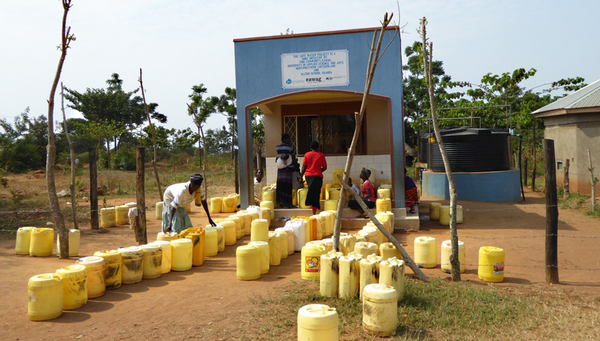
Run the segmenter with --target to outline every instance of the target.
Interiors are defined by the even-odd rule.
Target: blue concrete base
[[[457,192],[458,200],[486,202],[498,202],[515,203],[521,201],[520,182],[519,170],[511,170],[506,171],[467,173],[453,173]],[[445,173],[429,171],[425,171],[422,175],[422,196],[432,198],[450,200],[448,180]]]

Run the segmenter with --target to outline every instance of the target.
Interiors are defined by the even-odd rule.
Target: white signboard
[[[308,52],[281,54],[282,82],[283,89],[291,89],[338,86],[347,86],[349,83],[349,73],[348,50],[339,50]]]

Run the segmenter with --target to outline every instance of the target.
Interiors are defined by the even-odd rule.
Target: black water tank
[[[480,172],[509,170],[510,166],[509,145],[508,140],[510,135],[508,130],[497,130],[470,128],[459,128],[440,131],[451,168],[452,172]],[[439,172],[446,172],[437,142],[431,145],[431,163],[429,167],[432,171]]]

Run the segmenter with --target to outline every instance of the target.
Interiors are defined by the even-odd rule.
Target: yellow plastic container
[[[450,256],[452,255],[451,240],[444,240],[441,245],[441,258],[440,262],[442,270],[447,273],[451,273],[452,267],[450,260]],[[458,241],[459,251],[460,273],[465,273],[466,269],[465,256],[465,245],[462,241]]]
[[[117,250],[103,251],[94,252],[94,256],[101,257],[105,260],[105,280],[106,290],[115,289],[120,287],[122,283],[122,258],[121,253]]]
[[[238,215],[231,215],[225,220],[229,220],[235,223],[236,235],[236,240],[238,240],[245,236],[244,229],[244,222],[243,218]]]
[[[199,207],[200,206],[202,206],[202,200],[203,202],[202,196],[202,192],[200,191],[196,191],[194,195],[194,204]]]
[[[56,273],[63,279],[63,310],[69,310],[76,309],[86,304],[88,299],[87,284],[87,270],[85,266],[76,264],[57,269]]]
[[[215,197],[210,199],[210,213],[221,213],[222,211],[223,202],[223,198],[221,197]]]
[[[377,244],[369,242],[357,242],[354,247],[354,251],[356,254],[360,254],[361,256],[366,257],[373,254],[377,255]]]
[[[429,210],[430,212],[430,220],[440,220],[440,211],[441,203],[431,203],[430,206]]]
[[[29,251],[30,256],[44,257],[51,256],[53,251],[54,235],[54,230],[50,228],[34,228],[31,232]]]
[[[297,319],[298,341],[335,341],[339,340],[338,326],[339,322],[339,318],[336,309],[323,304],[310,304],[304,306],[299,309]]]
[[[260,207],[263,208],[267,208],[269,209],[270,217],[271,220],[274,219],[274,210],[275,208],[274,201],[261,201],[260,203]]]
[[[341,235],[339,244],[340,250],[344,255],[348,255],[349,253],[354,252],[355,245],[357,241],[356,236],[354,235]]]
[[[364,300],[364,294],[363,292],[366,286],[370,284],[378,283],[379,279],[379,261],[376,260],[370,257],[361,259],[360,264],[359,287],[359,296],[361,300]]]
[[[326,253],[325,247],[320,245],[308,244],[302,247],[301,254],[301,276],[303,280],[320,281],[320,261],[321,255]]]
[[[102,296],[105,292],[106,288],[105,281],[105,262],[103,258],[94,256],[89,256],[76,260],[76,264],[83,265],[87,270],[87,289],[88,299],[94,298]]]
[[[376,212],[379,213],[388,211],[392,211],[392,204],[390,199],[388,198],[384,199],[377,199],[376,202]]]
[[[332,173],[333,177],[332,182],[332,184],[337,184],[339,187],[340,183],[337,176],[339,174],[342,178],[343,180],[344,176],[344,170],[342,169],[334,169]]]
[[[338,297],[339,281],[339,260],[344,254],[340,252],[331,251],[321,256],[320,288],[320,294],[325,297]]]
[[[439,220],[441,225],[449,226],[450,224],[450,206],[444,205],[443,204],[440,208],[440,213]],[[457,211],[456,216],[457,216],[456,220],[457,224],[462,223],[463,223],[463,210],[461,205],[457,205]]]
[[[218,253],[219,248],[218,233],[217,229],[213,227],[208,227],[204,229],[205,235],[205,256],[208,257],[216,256]]]
[[[414,243],[414,261],[419,267],[424,268],[435,268],[437,265],[437,243],[435,238],[423,236],[415,238]]]
[[[172,255],[172,247],[170,242],[168,241],[154,241],[156,242],[151,243],[160,247],[162,252],[162,258],[161,273],[163,274],[167,273],[171,271]]]
[[[63,280],[58,274],[50,273],[42,274],[31,277],[28,282],[28,314],[31,321],[41,321],[53,319],[62,315],[63,309]]]
[[[367,233],[367,241],[374,243],[378,245],[379,245],[384,242],[384,237],[383,235],[379,230],[378,228],[374,223],[370,222],[363,226],[362,232],[363,231]]]
[[[143,251],[141,247],[137,246],[130,246],[132,247],[120,248],[117,250],[121,253],[123,265],[122,274],[122,284],[132,284],[137,283],[142,281],[143,277]],[[163,242],[170,243],[165,241]]]
[[[143,279],[154,279],[160,277],[162,274],[162,251],[159,245],[152,244],[149,244],[141,246],[143,253]]]
[[[222,200],[222,212],[225,213],[231,213],[235,212],[237,204],[236,203],[236,197],[234,196],[227,196],[229,197],[224,197]]]
[[[240,211],[236,214],[241,217],[243,221],[243,225],[242,223],[244,233],[243,236],[245,236],[250,235],[251,229],[252,216],[248,213],[245,211]]]
[[[331,212],[327,211],[324,211],[318,214],[324,218],[323,231],[323,236],[331,236],[333,233],[335,221],[335,214]]]
[[[190,213],[191,211],[191,204],[186,206],[185,207],[186,213]]]
[[[249,245],[243,245],[236,248],[236,272],[238,280],[254,280],[259,279],[261,274],[260,251],[257,246]]]
[[[80,235],[80,230],[76,229],[70,229],[69,232],[68,236],[69,242],[69,257],[74,257],[79,255]],[[61,253],[60,252],[60,237],[57,237],[57,254]]]
[[[269,228],[267,220],[263,219],[257,219],[252,221],[251,225],[251,229],[250,240],[253,241],[263,241],[268,242],[268,236]]]
[[[31,233],[35,227],[22,227],[17,230],[16,244],[15,247],[15,251],[17,255],[29,255],[30,243],[31,237]]]
[[[281,261],[282,253],[281,238],[276,236],[275,232],[268,232],[269,254],[269,266],[276,266],[280,265]]]
[[[272,217],[271,216],[272,212],[274,215],[274,209],[273,209],[266,207],[260,207],[260,215],[261,219],[266,219],[268,223],[269,226],[271,226]]]
[[[227,219],[220,222],[219,224],[223,227],[224,231],[224,245],[228,246],[231,245],[235,245],[237,240],[236,235],[236,223],[233,221]]]
[[[379,199],[390,199],[391,201],[391,188],[387,187],[379,187],[377,191],[377,195]]]
[[[331,188],[328,193],[329,195],[328,200],[339,200],[340,196],[340,189],[338,188]]]
[[[288,239],[288,235],[285,231],[277,230],[273,232],[275,236],[275,237],[279,239],[280,247],[280,256],[281,260],[286,259],[288,256],[288,246],[289,248]]]
[[[260,260],[259,265],[260,263],[260,273],[262,274],[266,274],[269,272],[270,266],[270,252],[269,243],[265,241],[252,241],[248,243],[248,245],[257,247],[259,250]]]
[[[390,242],[385,242],[387,243],[382,243],[379,247],[379,254],[382,258],[384,260],[391,258],[403,259],[403,258],[399,250],[397,250],[395,246]]]
[[[205,248],[205,234],[204,229],[198,232],[190,233],[185,237],[192,241],[193,247],[192,262],[192,266],[199,266],[203,265],[206,253]]]
[[[283,226],[285,227],[277,228],[276,227],[275,232],[282,232],[286,234],[287,241],[287,245],[286,249],[287,253],[286,257],[281,256],[283,257],[281,258],[285,258],[290,255],[294,253],[294,232],[292,228]]]
[[[223,227],[220,222],[216,224],[216,226],[207,225],[207,228],[213,227],[212,228],[216,229],[217,233],[217,252],[223,252],[225,249],[225,232]]]
[[[504,278],[504,270],[505,254],[503,249],[491,246],[485,246],[480,248],[479,252],[478,275],[479,278],[487,282],[502,282]]]
[[[193,244],[191,239],[185,238],[180,238],[182,239],[171,240],[172,252],[172,260],[171,269],[174,271],[186,271],[191,270],[192,266]]]
[[[309,228],[310,234],[308,239],[311,241],[323,239],[323,228],[322,224],[323,220],[322,217],[320,220],[318,216],[312,215],[314,216],[310,216],[306,222]]]
[[[308,188],[302,188],[297,190],[297,194],[298,206],[303,209],[313,208],[311,207],[313,206],[307,205],[305,204]]]
[[[276,192],[274,191],[268,190],[262,192],[261,201],[265,201],[276,202]]]
[[[333,211],[337,210],[338,200],[325,200],[324,205],[323,207],[324,211]]]
[[[162,232],[158,232],[156,240],[159,241],[169,241],[174,240],[179,238],[179,235],[175,232],[170,232],[166,233]]]
[[[345,299],[352,299],[358,295],[360,282],[360,261],[362,257],[359,255],[352,254],[340,257],[339,262],[339,287],[338,289],[339,297]]]
[[[381,261],[379,265],[379,284],[382,284],[394,287],[398,294],[398,301],[401,301],[403,299],[405,291],[405,286],[404,282],[405,278],[405,265],[404,261],[393,257],[386,260]]]
[[[116,214],[114,206],[109,208],[102,208],[100,211],[100,227],[105,228],[112,227],[116,226]]]
[[[129,224],[129,220],[128,216],[129,208],[128,206],[122,205],[123,206],[118,206],[115,208],[116,220],[116,225],[127,225]]]
[[[164,205],[164,202],[160,201],[162,202],[157,202],[155,205],[155,219],[158,220],[162,220],[162,213]]]
[[[364,295],[363,304],[363,330],[369,334],[379,336],[390,336],[395,333],[398,325],[398,315],[397,308],[398,294],[394,287],[381,284],[370,284],[365,287],[363,294]]]

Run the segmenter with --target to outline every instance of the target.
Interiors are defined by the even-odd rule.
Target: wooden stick
[[[343,180],[339,174],[337,174],[340,183],[347,192],[355,198],[357,202],[366,213],[371,220],[377,227],[383,235],[389,239],[390,241],[402,255],[407,266],[412,269],[419,279],[425,282],[429,282],[427,276],[423,273],[397,240],[385,228],[377,219],[363,201],[361,197],[346,184]],[[338,219],[340,218],[338,215]]]
[[[137,218],[136,241],[141,245],[147,244],[146,222],[145,201],[145,165],[144,161],[145,157],[145,151],[144,147],[138,147],[136,152],[137,168],[137,179],[136,190],[137,204],[138,214]]]
[[[557,248],[558,240],[558,218],[557,195],[556,181],[555,160],[554,140],[544,139],[543,146],[545,165],[546,223],[545,260],[546,270],[545,269],[546,282],[555,284],[559,283],[558,264],[558,252]]]
[[[591,196],[592,212],[595,211],[596,205],[595,199],[596,195],[596,191],[595,190],[596,184],[598,181],[598,179],[594,178],[594,176],[593,172],[594,168],[592,165],[592,158],[590,149],[588,149],[589,171],[590,171],[591,181]]]

